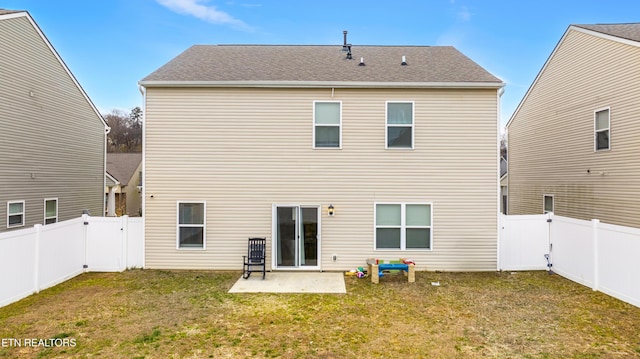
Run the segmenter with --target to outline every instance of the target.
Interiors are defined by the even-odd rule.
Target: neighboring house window
[[[386,148],[413,148],[413,102],[387,102],[386,115]]]
[[[177,207],[178,214],[177,243],[177,248],[184,248],[205,249],[205,202],[178,202]]]
[[[7,203],[7,228],[25,226],[25,201],[11,201]]]
[[[398,249],[402,250],[411,249],[431,249],[432,235],[432,217],[431,204],[424,203],[414,204],[384,204],[380,203],[375,205],[375,249]]]
[[[54,223],[58,222],[58,201],[57,197],[52,199],[44,199],[44,221],[45,225]]]
[[[550,212],[554,212],[554,197],[551,195],[544,195],[543,198],[543,203],[544,209],[543,213],[545,214]]]
[[[610,150],[610,109],[606,109],[600,110],[595,112],[595,151],[604,150]]]
[[[323,102],[315,101],[314,106],[314,148],[341,148],[341,102]]]

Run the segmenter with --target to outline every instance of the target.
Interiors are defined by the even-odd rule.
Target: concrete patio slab
[[[264,281],[259,273],[254,273],[247,279],[240,278],[229,291],[229,293],[346,293],[344,278],[343,272],[268,272]]]

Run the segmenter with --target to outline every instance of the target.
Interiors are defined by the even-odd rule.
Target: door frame
[[[292,203],[276,203],[272,205],[272,230],[271,239],[272,237],[271,246],[271,270],[278,271],[276,270],[297,271],[316,271],[321,270],[321,247],[322,241],[321,221],[322,213],[321,211],[322,207],[320,204]],[[277,230],[278,225],[277,210],[280,207],[295,207],[299,209],[302,208],[315,208],[317,215],[317,266],[300,266],[296,267],[292,266],[282,267],[278,267],[277,262],[277,248],[278,234]],[[301,217],[298,213],[298,218],[302,218]]]

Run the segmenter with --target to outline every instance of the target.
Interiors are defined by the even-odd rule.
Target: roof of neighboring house
[[[263,84],[288,86],[313,85],[360,84],[364,86],[378,85],[387,86],[394,84],[398,86],[425,86],[474,84],[484,86],[501,87],[503,82],[451,46],[352,46],[352,60],[346,59],[346,53],[342,51],[342,46],[326,45],[322,46],[302,45],[194,45],[160,68],[143,79],[140,83],[145,86],[159,86],[180,83],[188,83],[193,85],[252,84]],[[401,65],[403,55],[406,59],[406,65]],[[361,57],[365,65],[360,67]]]
[[[108,173],[106,173],[105,178],[105,185],[108,187],[112,187],[120,184],[120,182],[118,181],[112,176]]]
[[[500,160],[500,178],[502,178],[507,174],[508,168],[507,160],[503,157],[501,157]]]
[[[640,23],[623,23],[619,24],[578,24],[572,25],[577,27],[605,34],[630,40],[640,42]]]
[[[12,10],[4,9],[0,8],[0,15],[10,14],[14,13],[23,12],[25,11],[17,10]]]
[[[142,153],[107,153],[107,159],[106,172],[119,182],[122,186],[126,186],[133,177],[137,175],[136,170],[140,164],[142,159]]]

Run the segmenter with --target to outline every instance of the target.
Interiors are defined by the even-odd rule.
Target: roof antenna
[[[347,41],[347,33],[348,33],[345,29],[343,32],[344,40],[343,44],[342,51],[347,53],[346,55],[346,59],[352,59],[351,46],[351,44],[348,44]]]

